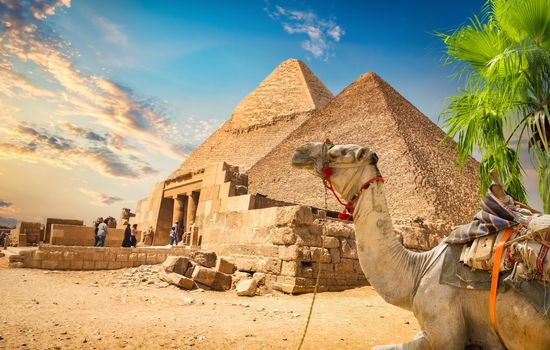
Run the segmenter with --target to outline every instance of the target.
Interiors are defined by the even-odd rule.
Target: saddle
[[[550,285],[550,232],[550,215],[545,215],[511,198],[499,183],[493,183],[481,204],[482,210],[478,212],[471,223],[456,228],[445,240],[449,245],[445,255],[440,282],[460,288],[489,290],[491,286],[491,270],[493,270],[495,249],[505,231],[515,230],[505,244],[499,264],[499,290],[503,291],[511,287],[550,319],[550,293],[546,292]]]

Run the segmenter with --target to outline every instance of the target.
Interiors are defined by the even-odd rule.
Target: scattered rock
[[[169,286],[170,284],[166,282],[159,282],[154,284],[158,287],[156,288],[165,288]]]
[[[241,281],[241,280],[250,278],[251,276],[250,274],[246,272],[237,271],[233,274],[232,281],[234,286]]]
[[[257,284],[256,280],[254,279],[245,279],[237,283],[236,287],[236,291],[237,295],[242,296],[254,296],[256,292]]]
[[[159,273],[159,277],[164,281],[171,284],[184,289],[188,289],[188,290],[193,288],[195,284],[194,281],[180,274],[173,272],[166,272],[162,269]]]
[[[181,302],[180,305],[204,305],[204,301],[201,299],[196,299],[188,297],[184,297]]]
[[[197,282],[207,286],[211,286],[214,282],[216,277],[217,271],[201,266],[196,266],[194,270],[192,275],[192,279]]]
[[[185,275],[186,272],[188,267],[189,259],[189,258],[181,256],[168,256],[162,265],[163,270],[168,273],[172,272],[176,273],[180,275]]]
[[[205,267],[209,267],[210,268],[215,267],[217,258],[216,254],[214,252],[204,251],[197,251],[192,254],[192,260],[196,262],[196,263]]]
[[[219,258],[216,263],[216,269],[217,271],[222,273],[231,275],[236,269],[235,265],[231,262],[228,260],[224,258]]]
[[[265,273],[257,272],[256,271],[253,275],[253,279],[255,279],[258,285],[264,285],[265,283]]]

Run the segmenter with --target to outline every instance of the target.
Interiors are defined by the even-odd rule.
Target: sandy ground
[[[312,294],[293,296],[281,294],[269,294],[252,297],[238,297],[234,292],[184,291],[172,286],[162,288],[147,283],[120,284],[133,270],[127,269],[112,271],[74,272],[50,272],[34,269],[8,269],[6,257],[0,259],[0,349],[155,349],[159,348],[188,349],[297,349],[304,328]],[[323,293],[318,296],[303,349],[369,349],[375,345],[407,341],[413,338],[420,328],[412,314],[385,303],[370,286],[342,292]]]

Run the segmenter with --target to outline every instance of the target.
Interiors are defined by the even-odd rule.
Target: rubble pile
[[[223,258],[217,258],[215,253],[201,251],[193,254],[193,257],[175,256],[168,256],[166,260],[161,264],[157,275],[159,279],[166,283],[188,290],[199,288],[207,290],[226,291],[234,288],[239,296],[254,296],[259,292],[258,287],[263,285],[265,280],[265,275],[261,273],[256,273],[253,275],[243,272],[237,271],[235,265],[227,259]]]

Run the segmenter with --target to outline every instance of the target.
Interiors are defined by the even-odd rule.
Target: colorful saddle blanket
[[[443,267],[439,282],[457,287],[471,289],[490,289],[491,277],[489,272],[493,264],[493,253],[502,231],[514,226],[516,231],[507,244],[503,258],[500,262],[500,276],[499,291],[509,287],[519,293],[542,313],[550,318],[550,293],[546,293],[550,285],[550,215],[543,215],[514,200],[500,188],[496,188],[493,193],[493,184],[481,203],[482,210],[478,212],[471,223],[458,227],[444,240],[449,246],[445,254]],[[499,197],[496,193],[502,193]]]

